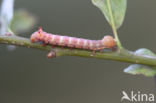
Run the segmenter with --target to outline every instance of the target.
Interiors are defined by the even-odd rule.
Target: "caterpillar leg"
[[[44,47],[46,46],[46,43],[44,43],[40,44]]]
[[[116,45],[115,47],[112,47],[111,49],[112,51],[116,51],[117,49]]]
[[[73,50],[73,47],[68,48],[71,50]]]
[[[94,49],[93,54],[96,54],[96,50],[95,51]]]
[[[61,49],[64,49],[64,46],[61,46]]]
[[[51,45],[51,48],[55,48],[55,45]]]
[[[96,50],[93,50],[92,53],[92,55],[95,55],[96,54]]]
[[[101,52],[99,53],[103,53],[103,49],[98,50]]]

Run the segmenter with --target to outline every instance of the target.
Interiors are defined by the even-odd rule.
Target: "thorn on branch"
[[[56,52],[52,50],[47,54],[47,58],[56,58]]]

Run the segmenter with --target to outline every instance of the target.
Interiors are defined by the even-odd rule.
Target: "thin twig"
[[[70,50],[71,49],[67,48],[62,49],[61,47],[57,47],[53,49],[54,53],[55,51],[56,53],[57,58],[59,56],[76,56],[93,58],[102,59],[112,60],[126,62],[138,64],[150,65],[151,66],[156,66],[156,58],[154,57],[140,55],[136,55],[134,52],[130,52],[130,51],[124,49],[120,49],[120,52],[117,51],[119,50],[113,51],[109,51],[105,52],[105,51],[102,53],[98,52],[94,54],[93,53],[92,51],[82,50],[78,49],[74,49]],[[42,46],[41,44],[31,43],[29,39],[23,37],[15,36],[0,36],[0,44],[2,44],[15,45],[29,48],[33,48],[41,50],[50,51],[51,49],[51,47],[49,46]]]

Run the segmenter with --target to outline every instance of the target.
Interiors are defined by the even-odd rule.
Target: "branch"
[[[59,47],[57,47],[51,50],[56,51],[55,52],[57,57],[60,56],[76,56],[85,57],[101,59],[113,60],[117,61],[126,62],[137,64],[141,64],[153,66],[156,66],[156,58],[154,57],[139,55],[137,55],[133,52],[123,49],[115,51],[107,52],[109,51],[105,52],[105,51],[102,53],[98,52],[95,54],[92,53],[92,51],[82,50],[78,49],[74,49],[70,50],[69,48],[65,48],[63,49]],[[41,50],[50,51],[51,49],[51,46],[44,46],[43,48],[43,46],[39,44],[31,43],[29,39],[23,37],[15,36],[0,36],[0,43],[2,44],[15,45],[29,48],[33,48]]]

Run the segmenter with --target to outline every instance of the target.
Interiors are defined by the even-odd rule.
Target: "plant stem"
[[[119,49],[123,47],[122,46],[118,37],[118,36],[115,24],[113,15],[112,10],[111,4],[110,1],[111,0],[107,0],[108,9],[110,14],[111,24],[112,30],[115,37],[116,42]]]
[[[71,50],[68,48],[66,48],[62,49],[61,47],[57,47],[52,50],[56,53],[56,56],[76,56],[93,58],[102,59],[112,60],[126,62],[137,64],[143,64],[145,65],[156,66],[156,58],[154,57],[147,56],[141,55],[137,55],[134,53],[130,51],[124,49],[120,49],[120,52],[116,51],[108,51],[110,52],[103,51],[103,53],[98,52],[97,51],[94,55],[92,51],[76,49]],[[43,46],[39,44],[33,43],[31,43],[29,39],[23,37],[15,36],[0,36],[0,44],[16,45],[19,46],[30,48],[34,48],[36,49],[49,51],[51,50],[51,46]]]

